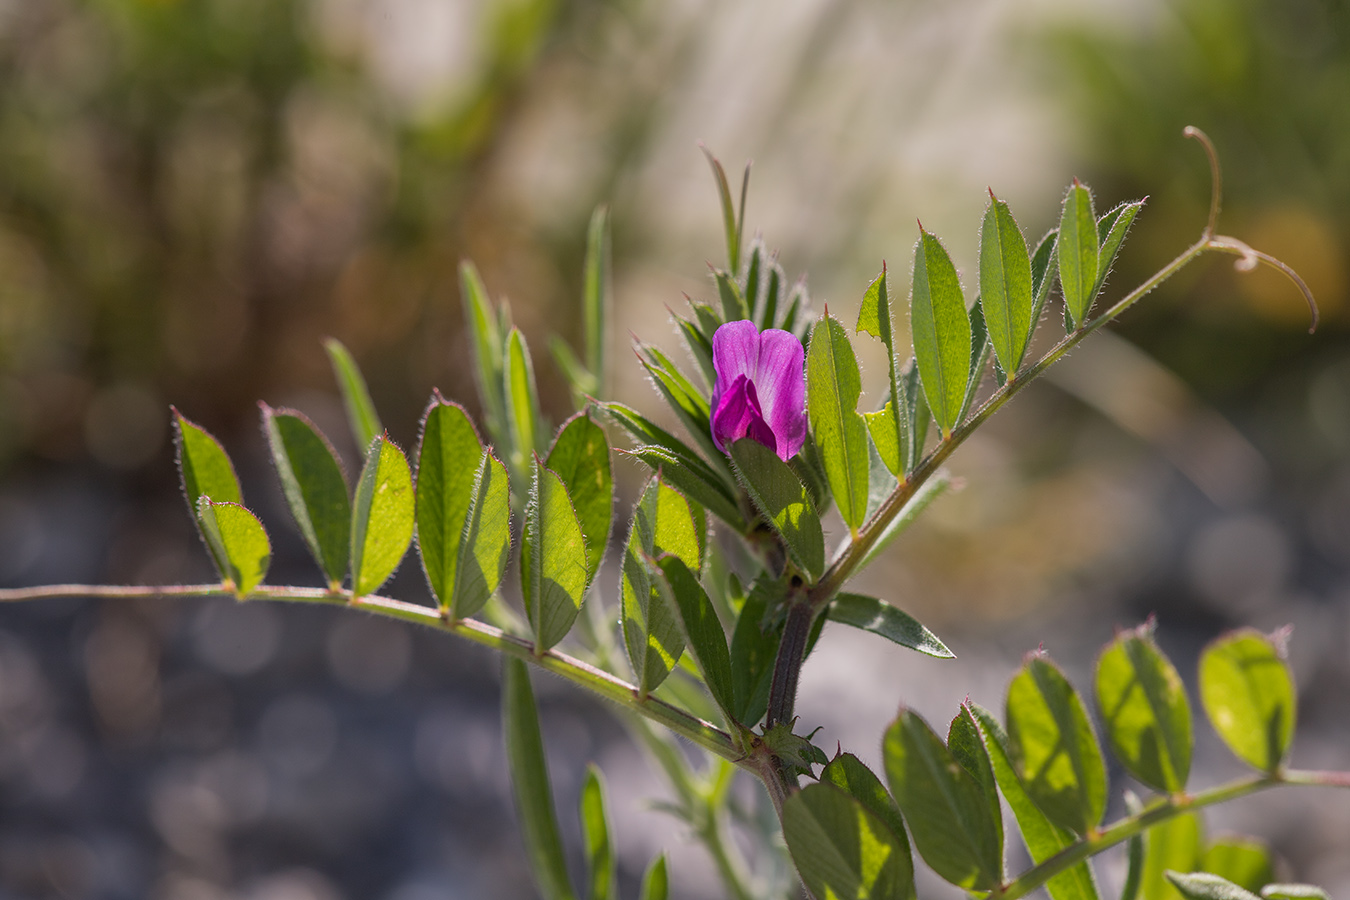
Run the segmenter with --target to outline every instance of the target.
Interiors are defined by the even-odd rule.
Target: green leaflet
[[[465,261],[460,265],[461,291],[466,321],[473,339],[474,361],[474,373],[489,435],[499,444],[505,444],[507,439],[503,347],[503,339],[486,290],[476,269],[471,262]]]
[[[1009,753],[1007,736],[992,714],[978,705],[968,701],[965,707],[978,727],[999,788],[1014,815],[1031,859],[1036,863],[1042,862],[1074,843],[1076,839],[1072,832],[1052,823],[1029,797],[1015,770]],[[1099,895],[1093,873],[1088,863],[1084,862],[1048,880],[1047,887],[1053,900],[1098,900]]]
[[[710,409],[704,393],[695,387],[673,362],[658,349],[649,345],[639,345],[640,362],[651,377],[651,382],[673,410],[690,435],[711,459],[719,459],[723,456],[711,438]]]
[[[1182,896],[1164,874],[1169,870],[1192,872],[1198,867],[1203,843],[1202,827],[1199,817],[1193,813],[1187,813],[1173,818],[1148,830],[1146,834],[1145,860],[1140,888],[1143,900],[1182,900]]]
[[[604,556],[613,517],[613,486],[608,439],[604,432],[590,417],[589,411],[584,411],[572,417],[561,427],[545,461],[545,466],[560,477],[569,494],[586,542],[587,583],[593,580]]]
[[[736,472],[757,508],[783,540],[794,562],[813,579],[820,577],[825,567],[824,538],[819,518],[802,483],[789,467],[773,451],[751,439],[746,438],[734,442],[730,449]]]
[[[808,410],[814,438],[819,449],[830,488],[844,520],[854,534],[865,519],[868,499],[868,441],[866,424],[856,410],[861,393],[861,378],[858,364],[844,327],[832,316],[825,314],[815,323],[807,356],[807,378]]]
[[[1033,291],[1033,305],[1031,313],[1030,326],[1027,337],[1029,341],[1038,324],[1052,285],[1055,279],[1050,274],[1057,257],[1058,237],[1058,229],[1053,229],[1041,238],[1032,254],[1030,263]],[[1007,373],[1008,378],[1014,373]]]
[[[327,578],[330,587],[339,587],[347,571],[350,553],[351,506],[347,481],[337,455],[325,437],[311,421],[295,410],[275,410],[263,404],[262,409],[264,430],[288,506],[310,552]]]
[[[1090,190],[1075,179],[1066,194],[1062,209],[1057,244],[1059,274],[1068,320],[1073,330],[1081,326],[1091,306],[1098,274],[1099,252],[1097,225]]]
[[[524,474],[531,455],[537,448],[540,419],[536,383],[529,349],[519,329],[512,328],[506,340],[504,387],[510,443],[510,467],[514,473]]]
[[[894,796],[910,828],[913,844],[927,864],[945,880],[969,890],[991,890],[1002,879],[1002,857],[998,826],[991,817],[990,806],[980,784],[955,759],[933,730],[916,713],[904,708],[886,732],[883,748],[886,776]]]
[[[1329,895],[1320,887],[1308,884],[1270,884],[1261,889],[1261,897],[1265,900],[1330,900]]]
[[[978,299],[969,314],[971,329],[971,345],[968,380],[957,422],[963,421],[972,407],[977,393],[983,379],[984,370],[990,354],[991,344],[988,337],[982,302]]]
[[[1187,900],[1259,900],[1258,896],[1219,876],[1202,872],[1186,874],[1168,870],[1166,877]]]
[[[1097,275],[1093,290],[1094,299],[1103,287],[1133,221],[1144,204],[1144,199],[1133,202],[1120,204],[1098,220],[1098,234],[1100,245]]]
[[[748,163],[743,177],[739,217],[735,207],[725,171],[721,164],[706,147],[699,144],[712,170],[717,186],[723,214],[723,221],[727,244],[729,266],[733,271],[739,268],[741,238],[746,194],[749,176],[749,167]]]
[[[787,799],[783,807],[783,833],[798,871],[813,894],[818,897],[857,898],[861,900],[896,900],[915,897],[912,867],[907,844],[860,801],[831,783],[810,784]]]
[[[1054,823],[1082,834],[1097,826],[1104,812],[1107,796],[1106,771],[1097,740],[1079,696],[1059,669],[1044,656],[1031,656],[1014,677],[1008,688],[1006,711],[1011,756],[1029,796]]]
[[[501,583],[510,553],[510,495],[507,470],[504,464],[485,449],[475,475],[470,506],[457,547],[457,558],[448,609],[452,619],[459,620],[476,614],[496,592]]]
[[[868,333],[880,339],[886,348],[890,391],[890,398],[881,411],[865,415],[869,432],[882,459],[890,473],[898,477],[902,474],[901,448],[905,445],[905,431],[911,424],[908,417],[896,413],[904,409],[903,394],[894,346],[893,327],[887,283],[887,270],[883,261],[882,271],[865,291],[855,329],[857,333]]]
[[[980,236],[979,275],[981,302],[994,352],[1003,371],[1012,376],[1020,368],[1031,333],[1033,298],[1031,266],[1026,241],[1006,203],[994,197],[991,190],[990,202],[985,214]]]
[[[948,737],[948,750],[960,766],[975,779],[989,809],[989,818],[994,823],[1001,860],[1004,839],[1002,813],[995,779],[989,754],[983,743],[983,739],[971,713],[963,707],[950,722]]]
[[[508,765],[519,819],[534,878],[545,900],[574,900],[553,805],[550,782],[534,697],[525,663],[516,658],[505,658],[502,694],[503,712],[503,728]]]
[[[198,514],[200,498],[204,496],[218,502],[242,503],[240,488],[231,461],[218,441],[201,427],[183,417],[176,408],[171,408],[175,424],[177,457],[182,487],[192,516],[222,577],[227,577],[227,560],[219,556],[202,531]]]
[[[640,692],[644,696],[661,684],[678,661],[684,649],[684,638],[676,612],[652,580],[648,561],[664,553],[677,555],[694,571],[701,571],[707,533],[706,520],[701,510],[656,476],[649,481],[635,509],[623,559],[621,583],[621,620],[626,651]]]
[[[927,404],[944,437],[957,425],[964,402],[969,377],[971,346],[970,322],[956,271],[945,249],[935,236],[923,231],[915,249],[911,299],[911,328],[918,370]]]
[[[585,540],[566,487],[557,475],[540,464],[536,458],[533,468],[532,486],[525,514],[525,525],[520,563],[520,576],[527,616],[535,636],[535,652],[540,655],[555,645],[569,632],[580,610],[588,583]]]
[[[414,495],[408,463],[402,451],[385,436],[381,435],[372,440],[356,490],[352,510],[351,543],[351,563],[353,591],[356,597],[374,593],[395,571],[411,543],[414,527]]]
[[[775,259],[770,259],[765,280],[764,301],[760,308],[757,320],[757,326],[761,332],[768,328],[776,327],[780,297],[782,293],[782,286],[785,280],[785,274],[782,268]]]
[[[765,613],[771,602],[776,603],[781,600],[784,593],[783,583],[763,575],[752,587],[737,616],[730,647],[735,719],[748,727],[756,725],[766,715],[773,670],[781,637],[781,626],[765,622]]]
[[[729,652],[724,630],[708,597],[699,581],[679,557],[668,553],[656,560],[660,575],[657,579],[658,586],[666,593],[666,598],[678,615],[686,643],[711,695],[730,725],[736,721],[732,713],[735,704]]]
[[[1258,770],[1274,773],[1282,765],[1292,740],[1296,716],[1296,697],[1292,677],[1279,649],[1272,639],[1251,629],[1243,629],[1218,638],[1204,650],[1199,667],[1199,682],[1201,698],[1211,723],[1233,753]]]
[[[717,285],[723,311],[724,321],[737,321],[749,318],[749,311],[746,306],[741,290],[734,277],[731,273],[721,270],[717,270],[713,273]]]
[[[617,900],[617,862],[607,815],[604,785],[599,769],[592,763],[588,765],[580,800],[580,814],[585,855],[587,861],[588,889],[585,894],[586,900]]]
[[[357,448],[368,447],[373,439],[384,430],[374,406],[365,381],[352,356],[343,344],[335,338],[329,337],[323,343],[331,363],[344,403],[349,423]]]
[[[1136,630],[1120,633],[1103,651],[1098,661],[1096,675],[1096,693],[1107,735],[1114,753],[1128,771],[1142,782],[1168,794],[1184,790],[1189,773],[1192,745],[1191,712],[1180,676],[1152,640],[1153,626],[1149,623]]]
[[[1255,893],[1274,880],[1273,860],[1269,847],[1253,838],[1227,837],[1216,841],[1206,849],[1200,865],[1201,870],[1224,878],[1251,892]]]
[[[639,900],[667,900],[668,894],[668,879],[666,861],[664,853],[654,859],[649,865],[643,876],[640,888]]]
[[[876,598],[852,593],[840,593],[832,601],[827,611],[828,620],[842,623],[876,634],[904,647],[938,658],[954,658],[954,654],[933,633],[911,616],[895,607]]]
[[[852,753],[840,753],[822,770],[819,781],[831,784],[845,791],[882,822],[903,847],[904,862],[912,873],[912,859],[909,848],[907,833],[900,809],[879,778]],[[911,886],[909,896],[913,895]]]
[[[239,504],[226,501],[214,501],[204,495],[198,499],[198,521],[203,535],[214,556],[223,561],[222,576],[226,587],[234,590],[238,599],[243,599],[263,582],[271,559],[271,546],[265,530],[255,515]]]
[[[442,609],[448,609],[452,601],[460,550],[483,451],[481,441],[467,413],[458,405],[445,401],[437,392],[423,417],[417,458],[416,517],[418,546],[428,583]]]

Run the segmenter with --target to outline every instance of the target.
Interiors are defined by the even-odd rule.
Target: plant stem
[[[664,726],[706,750],[732,762],[743,764],[743,756],[730,735],[704,720],[654,697],[640,698],[636,686],[583,661],[551,649],[537,656],[532,642],[505,633],[500,629],[472,619],[448,621],[438,609],[376,595],[357,597],[320,588],[261,586],[243,599],[315,603],[356,608],[448,632],[518,658],[587,689],[629,711]],[[218,584],[157,586],[116,586],[67,584],[0,590],[0,603],[64,597],[139,598],[234,596],[234,592]]]
[[[1032,892],[1059,874],[1115,845],[1142,833],[1148,829],[1180,814],[1212,805],[1233,800],[1284,784],[1350,788],[1350,773],[1294,771],[1249,776],[1191,795],[1181,795],[1165,798],[1135,815],[1127,816],[1087,838],[1083,838],[1028,870],[1011,882],[989,893],[988,900],[1015,900]]]
[[[794,597],[789,602],[788,611],[771,678],[770,692],[765,723],[767,729],[781,723],[790,723],[793,717],[800,670],[803,664],[806,647],[814,620],[814,610],[802,597]]]

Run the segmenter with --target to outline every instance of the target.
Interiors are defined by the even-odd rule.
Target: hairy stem
[[[806,647],[814,620],[813,608],[807,603],[795,598],[790,603],[772,674],[765,726],[769,728],[781,723],[790,723],[793,717],[800,670],[803,665]]]
[[[731,762],[742,763],[743,756],[730,735],[704,720],[663,701],[651,697],[639,698],[636,686],[583,661],[554,650],[536,655],[533,643],[476,620],[448,621],[437,609],[377,595],[357,597],[320,588],[261,586],[244,599],[316,603],[355,608],[448,632],[518,658],[587,689],[629,711],[664,726],[702,748]],[[0,590],[0,603],[64,597],[139,598],[233,596],[233,592],[217,584],[199,585],[145,586],[54,585]]]
[[[1128,816],[1104,828],[1089,838],[1084,838],[1030,869],[1012,881],[988,894],[988,900],[1014,900],[1030,893],[1043,885],[1052,878],[1091,857],[1178,815],[1208,806],[1233,800],[1284,784],[1320,786],[1350,787],[1350,773],[1295,771],[1249,776],[1194,794],[1169,797],[1155,803],[1137,814]]]

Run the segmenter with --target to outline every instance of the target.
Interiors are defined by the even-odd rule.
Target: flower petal
[[[712,402],[713,409],[717,408],[724,392],[742,375],[753,382],[757,371],[760,348],[759,332],[751,320],[739,320],[722,324],[715,332],[712,340],[715,381]]]
[[[785,462],[796,455],[804,444],[808,429],[805,402],[804,350],[800,341],[791,333],[778,329],[766,329],[759,337],[758,368],[752,377],[764,419],[775,434],[778,454]]]
[[[745,435],[745,429],[751,413],[746,388],[749,383],[748,377],[742,373],[722,393],[715,406],[711,418],[711,429],[713,440],[718,449],[727,452],[726,445]]]

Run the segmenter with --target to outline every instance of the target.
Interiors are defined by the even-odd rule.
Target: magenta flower
[[[713,359],[716,378],[712,399],[711,433],[716,446],[726,453],[729,444],[740,438],[749,437],[771,449],[785,462],[796,455],[804,444],[808,429],[805,402],[804,352],[801,342],[789,332],[778,329],[767,329],[761,333],[749,319],[724,323],[713,335]]]

